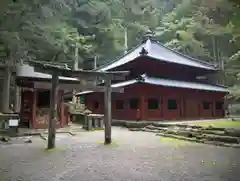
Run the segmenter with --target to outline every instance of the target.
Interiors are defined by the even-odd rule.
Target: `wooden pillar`
[[[140,104],[140,120],[139,121],[146,119],[145,118],[146,111],[145,106],[145,97],[143,93],[141,93]]]
[[[100,121],[99,125],[100,124],[99,126],[102,130],[103,126],[103,118],[101,117]]]
[[[60,91],[60,102],[59,100],[60,104],[59,102],[60,106],[59,104],[60,108],[59,106],[60,110],[60,119],[59,117],[61,127],[65,127],[63,126],[67,125],[67,122],[64,116],[64,102],[63,101],[64,91]]]
[[[55,73],[53,73],[52,76],[52,84],[50,102],[50,112],[49,119],[48,136],[48,149],[50,149],[55,148],[55,144],[56,130],[56,123],[58,118],[56,117],[58,116],[57,109],[57,104],[58,86],[59,78],[57,74]]]
[[[87,116],[87,130],[92,130],[92,123],[93,119],[92,116]]]
[[[111,124],[112,120],[111,109],[111,80],[107,78],[105,80],[105,86],[104,103],[104,120],[105,130],[104,128],[105,132],[105,144],[111,144]]]
[[[167,110],[165,108],[167,105],[167,101],[165,101],[165,97],[167,96],[162,95],[161,98],[161,106],[162,116],[162,120],[166,119],[165,118],[165,115],[167,114],[165,114]]]
[[[35,129],[36,127],[36,120],[37,122],[36,118],[37,114],[36,116],[37,104],[37,90],[35,89],[33,89],[32,96],[33,105],[32,108],[32,118],[30,128],[31,128]]]
[[[198,97],[196,98],[198,105],[198,119],[202,117],[202,100]]]
[[[97,117],[95,118],[94,119],[94,129],[99,128],[99,118]]]
[[[186,116],[185,111],[186,107],[185,104],[186,106],[186,101],[190,99],[189,97],[191,96],[187,96],[185,97],[183,93],[180,95],[180,100],[181,104],[180,102],[181,106],[181,118],[186,118]]]
[[[216,112],[216,105],[214,100],[211,101],[212,107],[211,105],[212,111],[212,116],[210,117],[215,118],[217,117]]]

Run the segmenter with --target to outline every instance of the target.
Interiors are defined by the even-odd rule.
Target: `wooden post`
[[[37,90],[35,89],[33,89],[32,96],[32,119],[29,126],[31,126],[29,127],[35,129],[37,125],[36,126],[37,122],[35,121],[37,121],[36,117],[37,103]]]
[[[101,116],[100,123],[99,122],[100,126],[99,126],[102,130],[103,126],[103,118]]]
[[[105,80],[105,87],[104,104],[104,120],[105,130],[104,128],[105,132],[105,144],[111,144],[112,140],[111,139],[111,124],[112,120],[110,119],[112,119],[111,110],[111,80],[107,78]]]
[[[94,119],[94,129],[98,129],[99,127],[99,119],[100,118],[96,117]]]
[[[88,128],[88,115],[84,115],[84,124],[83,128],[87,130]]]
[[[140,120],[138,121],[143,120],[144,120],[145,116],[145,97],[143,92],[140,99],[140,110],[139,108],[140,112],[140,118],[139,116]]]
[[[55,144],[56,128],[56,123],[58,118],[57,117],[57,100],[58,86],[59,78],[57,74],[55,73],[53,73],[52,78],[52,85],[50,101],[50,111],[49,120],[48,137],[48,149],[50,149],[55,148]]]
[[[88,116],[90,115],[86,116],[88,117],[87,122],[88,120],[87,124],[87,128],[88,132],[90,130],[92,130],[92,119],[93,121],[92,116]]]

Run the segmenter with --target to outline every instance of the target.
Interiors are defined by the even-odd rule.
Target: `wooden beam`
[[[129,71],[117,71],[111,72],[101,71],[83,70],[73,70],[64,68],[61,66],[54,65],[48,64],[42,64],[41,62],[29,61],[30,66],[33,66],[35,71],[48,74],[52,74],[55,72],[57,72],[59,76],[71,77],[89,80],[87,79],[93,80],[91,79],[95,80],[97,78],[105,79],[107,77],[108,79],[115,80],[123,80],[129,73]]]
[[[77,91],[87,90],[97,92],[105,92],[105,87],[103,86],[97,86],[93,84],[89,83],[90,84],[60,84],[59,82],[58,89],[59,89],[67,91],[72,91],[74,88]],[[34,88],[39,89],[50,89],[52,88],[52,84],[48,82],[35,82],[34,84]],[[112,92],[120,93],[124,93],[124,88],[112,88]]]
[[[48,136],[48,149],[52,149],[55,148],[55,144],[56,130],[56,123],[58,118],[57,109],[57,100],[58,86],[59,78],[56,72],[52,76],[52,85],[50,101],[50,110],[49,119]]]
[[[111,107],[111,80],[109,79],[105,79],[105,86],[106,90],[105,88],[104,103],[104,121],[105,129],[104,127],[105,133],[105,144],[111,144],[112,141],[111,136],[111,124],[112,120]]]

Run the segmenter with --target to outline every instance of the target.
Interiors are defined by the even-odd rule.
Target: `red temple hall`
[[[43,129],[48,127],[49,116],[50,106],[50,101],[51,79],[51,75],[35,72],[33,67],[26,65],[17,66],[16,81],[17,85],[21,87],[21,98],[20,121],[20,127],[26,127],[36,129]],[[58,128],[66,126],[68,124],[69,118],[67,107],[64,106],[63,96],[65,91],[71,91],[78,84],[79,86],[79,80],[73,78],[65,77],[59,77],[59,88],[57,102],[58,115],[57,126]]]
[[[148,38],[139,45],[131,50],[123,56],[118,59],[100,67],[99,70],[106,71],[130,71],[130,74],[125,81],[113,82],[112,87],[124,88],[124,93],[112,93],[112,115],[113,119],[124,120],[149,120],[153,121],[170,120],[188,120],[220,118],[225,117],[224,104],[224,99],[229,90],[226,87],[214,84],[211,77],[218,72],[216,66],[190,57],[168,48],[158,42]],[[85,91],[77,95],[84,96],[85,104],[93,113],[104,113],[104,94],[99,92]]]

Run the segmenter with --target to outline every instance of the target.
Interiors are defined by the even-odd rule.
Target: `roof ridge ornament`
[[[148,52],[143,46],[141,50],[139,53],[141,56],[145,56],[149,53]]]
[[[144,74],[139,76],[135,79],[140,82],[144,82],[146,77],[146,74]]]

